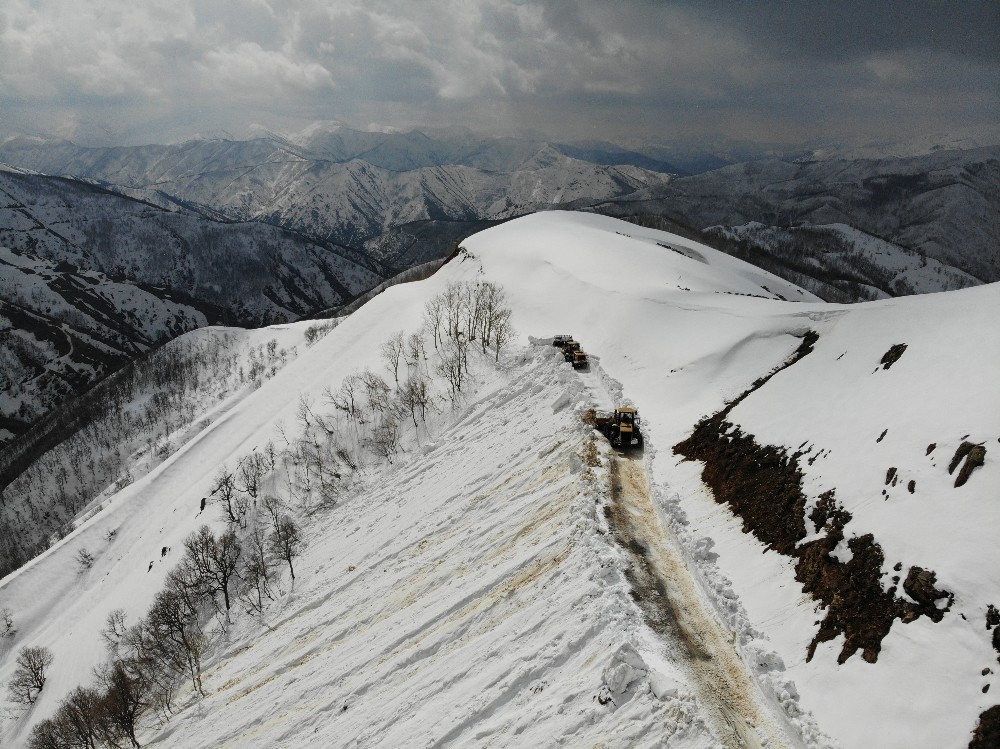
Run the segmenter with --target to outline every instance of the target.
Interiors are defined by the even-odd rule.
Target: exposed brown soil
[[[837,661],[842,663],[860,650],[865,661],[876,662],[883,640],[897,618],[906,623],[925,615],[938,622],[948,608],[939,610],[934,602],[947,597],[949,607],[954,596],[935,587],[935,573],[918,567],[911,567],[902,586],[913,602],[896,596],[897,585],[882,589],[884,552],[871,534],[858,535],[846,542],[852,557],[845,563],[832,554],[844,538],[844,528],[853,516],[836,502],[833,489],[820,496],[808,519],[817,533],[826,531],[823,536],[807,543],[801,543],[808,535],[805,513],[806,498],[802,491],[801,450],[789,454],[783,446],[759,445],[753,437],[725,419],[734,407],[777,373],[810,353],[818,336],[810,331],[797,350],[783,365],[759,380],[723,410],[698,422],[691,436],[673,447],[675,453],[704,463],[702,478],[718,502],[728,504],[743,522],[743,531],[752,534],[769,548],[795,559],[795,579],[826,609],[826,615],[808,648],[807,660],[812,658],[818,645],[843,634],[845,640]]]
[[[969,745],[969,749],[995,749],[1000,746],[1000,705],[996,705],[983,712],[980,716],[979,721]]]

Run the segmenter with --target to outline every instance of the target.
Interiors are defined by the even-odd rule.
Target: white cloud
[[[195,65],[199,78],[199,85],[222,94],[237,97],[279,96],[288,95],[294,90],[310,92],[316,92],[336,87],[331,75],[323,66],[313,62],[296,62],[289,59],[282,52],[264,49],[254,42],[242,42],[232,47],[207,51]]]

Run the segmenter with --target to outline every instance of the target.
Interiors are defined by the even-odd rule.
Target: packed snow
[[[144,747],[437,746],[570,746],[965,747],[979,714],[996,700],[982,688],[995,682],[996,658],[984,620],[987,604],[1000,602],[1000,547],[994,542],[1000,397],[989,375],[1000,365],[1000,342],[991,327],[1000,312],[1000,285],[850,306],[828,305],[769,273],[680,237],[593,215],[550,212],[512,221],[466,240],[465,250],[428,280],[388,288],[306,349],[304,323],[253,333],[302,352],[265,383],[205,412],[205,425],[161,465],[104,501],[106,507],[0,585],[0,605],[13,611],[16,635],[2,639],[1,681],[9,680],[18,647],[47,646],[54,656],[45,689],[31,708],[9,706],[1,740],[16,747],[106,657],[100,632],[110,611],[123,608],[131,622],[144,615],[191,533],[203,523],[225,527],[217,503],[200,504],[212,491],[219,467],[298,436],[312,411],[324,412],[327,391],[366,366],[390,379],[379,345],[398,330],[418,331],[426,302],[450,283],[488,281],[504,286],[518,336],[498,357],[477,354],[466,389],[404,435],[391,463],[369,455],[333,501],[298,509],[305,542],[293,583],[286,572],[261,616],[234,609],[231,625],[214,618],[204,668],[205,698],[179,688],[176,713],[166,720],[149,712],[139,731]],[[941,621],[894,622],[875,664],[855,656],[838,666],[839,642],[822,643],[808,663],[805,650],[823,613],[802,591],[788,558],[767,551],[701,483],[699,463],[683,461],[671,450],[696,424],[786,361],[810,329],[820,335],[814,351],[738,403],[729,418],[764,444],[812,447],[820,457],[803,467],[808,498],[832,488],[852,517],[847,534],[872,533],[885,550],[887,585],[895,562],[929,568],[956,599]],[[669,567],[669,597],[685,632],[698,632],[711,664],[694,659],[668,627],[652,627],[629,581],[636,561],[609,520],[615,469],[633,478],[632,515],[655,574]],[[644,454],[618,457],[583,421],[587,410],[626,404],[638,407],[647,439]],[[946,463],[963,440],[986,444],[985,463],[958,489]],[[572,332],[591,356],[590,370],[573,371],[545,338]],[[723,663],[741,699],[732,701],[707,673]],[[266,492],[291,492],[287,465],[267,477]],[[908,347],[888,369],[879,358],[901,342]],[[81,571],[75,557],[84,546],[95,555],[94,566]],[[884,481],[890,466],[900,474],[899,484]]]

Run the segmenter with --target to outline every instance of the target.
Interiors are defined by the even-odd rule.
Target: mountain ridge
[[[983,666],[996,660],[985,618],[997,595],[993,447],[1000,432],[995,388],[980,375],[1000,363],[1000,347],[986,335],[1000,300],[1000,284],[854,305],[824,304],[784,280],[691,240],[594,215],[546,212],[508,222],[463,241],[464,251],[425,281],[390,287],[309,344],[307,322],[242,333],[203,330],[174,341],[174,347],[226,335],[235,345],[300,351],[256,386],[245,382],[221,398],[196,397],[159,463],[127,485],[112,487],[51,550],[0,584],[0,598],[21,625],[14,642],[47,645],[55,653],[50,682],[30,718],[4,724],[5,738],[18,741],[70,688],[89,677],[106,614],[119,606],[136,622],[199,524],[229,528],[211,494],[221,468],[276,450],[264,485],[308,531],[293,586],[286,568],[262,616],[233,610],[231,626],[220,613],[203,624],[215,647],[205,656],[205,698],[179,687],[175,714],[164,724],[141,722],[140,738],[186,746],[395,740],[548,744],[562,737],[583,745],[621,736],[642,747],[669,741],[686,749],[756,737],[777,746],[909,747],[920,741],[964,747],[990,700]],[[886,562],[875,569],[882,593],[922,596],[921,588],[891,578],[917,565],[955,597],[932,618],[892,619],[874,663],[857,654],[838,663],[844,639],[824,640],[806,657],[826,607],[804,590],[783,553],[757,538],[701,481],[702,462],[681,460],[671,451],[705,415],[723,410],[741,431],[797,460],[811,542],[825,539],[829,564],[848,564],[869,533]],[[460,396],[432,371],[448,347],[423,331],[426,358],[401,366],[399,393],[408,377],[424,371],[441,399],[424,421],[405,410],[399,444],[386,454],[366,438],[381,412],[356,391],[364,423],[355,425],[339,389],[355,375],[378,374],[393,394],[393,368],[380,351],[404,323],[403,341],[434,297],[488,282],[502,286],[518,336],[499,354],[470,351],[471,376]],[[632,554],[609,519],[632,488],[615,488],[615,462],[621,484],[646,481],[651,528],[681,555],[680,572],[694,571],[693,596],[716,617],[765,717],[748,724],[749,706],[734,705],[736,725],[722,720],[682,642],[649,619]],[[590,411],[626,404],[637,406],[647,443],[643,455],[616,455],[588,425]],[[576,333],[594,362],[591,371],[570,369],[548,341],[553,331]],[[985,459],[960,488],[946,466],[964,438],[985,445]],[[96,554],[91,572],[77,572],[74,557],[82,546]],[[226,370],[230,378],[261,355],[244,349]],[[837,524],[824,526],[830,489],[835,489]],[[808,336],[811,352],[782,369]]]

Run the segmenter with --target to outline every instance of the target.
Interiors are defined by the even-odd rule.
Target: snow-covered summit
[[[1000,398],[989,375],[1000,365],[1000,343],[991,327],[1000,310],[1000,285],[850,306],[828,305],[767,272],[680,237],[593,215],[552,212],[520,218],[476,235],[433,278],[385,290],[308,348],[305,323],[247,333],[254,345],[298,349],[299,355],[267,379],[205,409],[183,444],[157,468],[111,496],[78,529],[0,585],[0,604],[12,610],[18,634],[7,641],[0,679],[8,680],[18,646],[46,646],[55,655],[46,687],[30,711],[5,722],[4,742],[17,745],[104,656],[99,632],[109,612],[123,608],[133,621],[145,613],[191,532],[204,522],[223,528],[217,503],[208,503],[219,468],[340,419],[329,404],[341,381],[366,367],[387,374],[379,346],[397,331],[417,332],[427,302],[455,283],[503,285],[518,336],[495,365],[481,357],[465,394],[404,436],[391,464],[369,457],[336,503],[300,515],[306,540],[293,585],[285,574],[262,619],[238,611],[230,628],[217,623],[204,664],[205,698],[181,688],[170,720],[145,719],[141,743],[157,746],[612,746],[965,747],[980,714],[994,703],[996,659],[985,614],[1000,598],[1000,548],[994,543]],[[672,450],[712,414],[720,415],[723,461],[764,456],[775,469],[797,465],[802,482],[785,481],[781,492],[802,491],[803,535],[786,542],[766,501],[749,508],[719,503],[702,480],[702,464]],[[885,562],[874,574],[884,602],[909,620],[893,617],[875,637],[803,590],[799,555],[838,529],[842,536],[829,553],[811,560],[817,591],[837,581],[870,533]],[[586,412],[628,402],[638,407],[647,441],[644,455],[616,456],[586,426]],[[591,370],[573,371],[542,338],[572,332],[591,356]],[[964,442],[985,447],[984,460],[958,488],[947,464]],[[267,487],[277,494],[295,492],[291,457]],[[84,546],[96,556],[92,567],[78,573],[76,558]],[[867,648],[843,658],[853,636]]]

